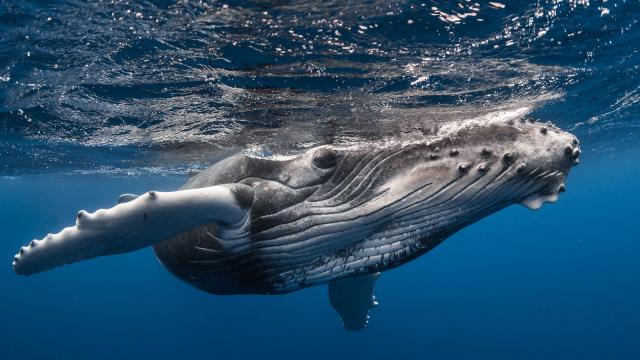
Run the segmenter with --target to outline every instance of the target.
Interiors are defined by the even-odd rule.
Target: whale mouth
[[[540,174],[540,176],[548,181],[543,187],[534,193],[525,197],[517,203],[531,210],[538,210],[546,203],[554,203],[558,201],[560,194],[566,191],[565,183],[568,170],[561,170],[552,172],[547,175]]]
[[[569,171],[569,168],[553,171],[545,171],[534,177],[543,183],[542,187],[535,192],[525,197],[517,203],[531,210],[538,210],[546,203],[554,203],[558,201],[560,194],[565,192],[566,190],[565,182]],[[574,166],[577,163],[573,163]]]

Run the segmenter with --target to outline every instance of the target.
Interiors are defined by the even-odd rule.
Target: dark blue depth
[[[7,358],[59,359],[178,358],[271,359],[293,358],[318,359],[336,358],[527,359],[635,359],[640,353],[640,314],[636,308],[640,299],[638,227],[635,210],[640,199],[637,185],[640,181],[638,152],[598,159],[588,159],[571,173],[567,191],[555,205],[546,205],[537,213],[515,205],[463,230],[420,259],[382,275],[376,290],[381,306],[373,311],[369,327],[357,333],[345,332],[329,304],[325,285],[282,296],[212,296],[174,279],[155,259],[151,249],[114,257],[100,258],[26,278],[13,274],[9,259],[22,244],[51,230],[70,225],[71,216],[80,208],[110,207],[120,193],[173,189],[184,180],[178,177],[128,178],[41,176],[0,180],[0,227],[3,231],[0,253],[5,254],[4,266],[0,266],[0,282],[4,290],[0,315],[4,324],[0,333],[0,353]]]

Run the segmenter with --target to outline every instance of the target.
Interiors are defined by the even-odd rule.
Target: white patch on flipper
[[[329,293],[329,299],[332,306],[339,314],[345,329],[353,331],[360,330],[368,324],[369,317],[368,311],[379,305],[374,295],[375,283],[381,273],[376,273],[352,277],[330,282],[328,287]]]
[[[520,204],[532,210],[537,210],[542,207],[543,203],[555,203],[558,198],[558,194],[552,194],[548,195],[535,195],[531,196],[520,202]]]
[[[19,253],[14,258],[13,269],[18,274],[29,275],[62,265],[99,256],[130,252],[152,245],[204,224],[217,223],[232,225],[245,221],[248,208],[239,204],[237,198],[252,199],[254,189],[245,185],[219,185],[210,187],[167,192],[149,192],[134,199],[117,205],[109,209],[102,209],[90,214],[82,209],[78,214],[75,226],[68,227],[56,234],[50,234],[42,240],[34,240],[27,246],[21,248]]]

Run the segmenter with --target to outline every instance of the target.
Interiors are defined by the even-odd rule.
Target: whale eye
[[[317,168],[325,169],[333,167],[337,162],[337,154],[332,149],[328,148],[322,148],[314,152],[313,157],[313,163]]]

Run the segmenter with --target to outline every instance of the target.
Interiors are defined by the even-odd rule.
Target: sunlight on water
[[[629,1],[601,2],[577,1],[453,2],[361,1],[348,3],[306,1],[268,5],[258,2],[142,2],[115,1],[78,4],[41,5],[17,2],[0,7],[0,45],[4,50],[0,57],[0,148],[3,172],[33,172],[83,169],[145,167],[117,154],[139,153],[157,166],[184,167],[218,158],[221,152],[254,147],[280,152],[321,144],[366,139],[373,135],[395,136],[411,131],[405,124],[420,122],[425,129],[456,118],[453,114],[459,106],[486,111],[507,106],[534,106],[533,116],[577,132],[589,149],[624,148],[635,142],[638,105],[638,3]],[[103,161],[79,161],[83,153],[108,154]],[[334,129],[350,129],[336,138]],[[372,127],[352,126],[368,122]]]

